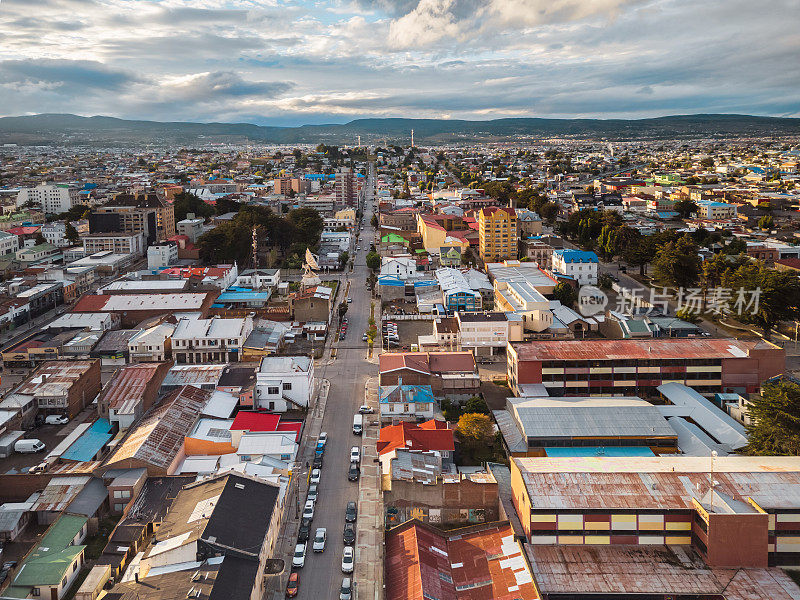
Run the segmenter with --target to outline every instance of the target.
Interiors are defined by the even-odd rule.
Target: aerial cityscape
[[[800,63],[796,47],[800,8],[790,0],[689,2],[685,0],[94,0],[0,0],[0,508],[0,599],[158,600],[800,600]]]

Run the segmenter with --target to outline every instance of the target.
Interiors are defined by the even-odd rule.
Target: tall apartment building
[[[335,183],[336,203],[340,206],[344,205],[348,206],[352,206],[356,205],[358,192],[357,185],[356,176],[351,168],[343,167],[335,173]]]
[[[119,233],[92,233],[81,237],[85,252],[87,256],[100,252],[107,251],[117,254],[134,254],[141,257],[145,253],[144,234],[140,232],[136,233]]]
[[[311,182],[302,178],[282,177],[273,180],[273,190],[275,194],[288,195],[292,192],[297,193],[307,193],[311,191]]]
[[[518,237],[516,211],[508,207],[488,207],[481,209],[479,216],[479,246],[480,258],[485,262],[489,262],[508,258],[517,259],[517,245]]]
[[[89,219],[90,233],[98,233],[122,232],[129,233],[143,233],[146,245],[167,239],[175,235],[174,207],[154,192],[142,192],[137,194],[129,193],[120,194],[104,205],[99,207],[90,214]]]
[[[48,214],[58,214],[69,210],[71,207],[80,203],[79,192],[79,188],[68,184],[61,184],[43,183],[33,188],[25,188],[20,190],[17,196],[16,205],[19,207],[29,202],[35,204],[39,204],[44,212]]]

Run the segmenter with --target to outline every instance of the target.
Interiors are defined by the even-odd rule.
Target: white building
[[[497,354],[500,350],[506,347],[508,342],[523,341],[523,322],[522,315],[510,312],[457,312],[455,316],[459,324],[460,350],[471,350],[478,356]]]
[[[293,462],[299,446],[295,441],[295,432],[281,432],[247,432],[242,435],[236,453],[240,462],[249,462],[260,463],[264,461],[278,461],[286,463]]]
[[[250,316],[243,318],[234,318],[228,319],[213,317],[209,319],[199,319],[181,318],[172,336],[172,350],[175,361],[180,364],[187,363],[193,364],[238,361],[241,354],[242,345],[253,330],[253,320]]]
[[[335,246],[341,251],[349,251],[351,247],[351,234],[348,232],[332,232],[322,232],[319,244],[329,246]]]
[[[268,356],[262,358],[256,377],[256,381],[254,397],[254,409],[262,409],[278,412],[284,412],[291,408],[308,407],[314,392],[314,367],[313,362],[308,356]]]
[[[169,323],[161,323],[145,329],[141,330],[128,340],[128,349],[130,362],[160,362],[166,360],[171,349],[172,336],[176,329],[176,325]]]
[[[701,200],[696,203],[698,207],[698,213],[701,218],[712,220],[724,220],[737,218],[737,208],[735,205],[726,203],[706,200]]]
[[[280,269],[249,269],[242,272],[236,279],[235,286],[253,289],[276,288],[281,281],[281,274]]]
[[[70,243],[66,238],[66,224],[63,222],[57,221],[42,225],[40,232],[47,242],[57,247],[65,247],[70,245]]]
[[[573,278],[580,285],[596,285],[598,281],[598,269],[599,261],[597,256],[594,252],[571,249],[558,249],[553,252],[552,259],[553,270]]]
[[[195,243],[203,233],[203,229],[204,219],[200,218],[193,218],[193,214],[191,217],[187,216],[187,218],[177,222],[176,225],[178,235],[186,235],[192,243]]]
[[[16,205],[19,207],[29,202],[40,205],[43,211],[48,214],[57,214],[65,212],[74,206],[80,203],[79,192],[79,188],[66,184],[60,184],[44,183],[32,188],[25,188],[21,189],[17,196]]]
[[[178,247],[176,243],[172,242],[165,242],[152,245],[147,248],[147,253],[148,269],[155,269],[164,268],[176,263],[178,260]]]
[[[104,251],[109,251],[115,254],[133,254],[139,256],[144,255],[145,249],[145,241],[143,232],[128,233],[95,233],[82,236],[85,253],[88,255]]]
[[[397,422],[403,420],[412,420],[416,419],[425,420],[433,419],[436,406],[431,386],[427,385],[405,385],[401,383],[396,385],[384,386],[379,387],[379,404],[381,421],[388,421]]]
[[[407,255],[400,255],[391,257],[382,257],[382,263],[380,272],[380,276],[392,276],[402,280],[405,280],[416,277],[416,263],[415,259]]]
[[[19,236],[4,231],[0,231],[0,255],[15,254],[19,249]]]

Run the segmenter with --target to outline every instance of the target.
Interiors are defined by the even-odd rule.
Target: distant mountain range
[[[684,115],[632,120],[514,118],[483,121],[386,118],[357,119],[346,124],[310,125],[295,127],[262,126],[244,123],[214,123],[164,122],[129,120],[101,116],[83,117],[70,114],[40,114],[38,115],[0,118],[0,144],[14,143],[28,145],[46,144],[63,145],[93,144],[98,145],[179,144],[187,145],[214,142],[307,143],[337,143],[354,144],[360,134],[363,142],[409,143],[412,128],[416,143],[430,144],[467,142],[528,140],[561,137],[613,140],[772,136],[800,135],[800,119],[726,114],[706,114]]]

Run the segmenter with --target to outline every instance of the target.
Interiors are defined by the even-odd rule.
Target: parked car
[[[359,464],[355,462],[351,462],[348,472],[348,481],[357,481],[360,475],[360,471]]]
[[[313,546],[313,552],[324,552],[327,536],[327,532],[326,528],[317,528],[314,539]]]
[[[368,341],[368,336],[366,333],[362,335],[362,341]]]
[[[28,471],[29,474],[37,474],[44,473],[48,466],[48,463],[45,461],[29,468]]]
[[[321,444],[324,446],[327,444],[328,434],[324,431],[319,434],[318,439],[318,445]]]
[[[357,505],[355,501],[349,501],[346,507],[345,519],[346,523],[354,523],[357,518]]]
[[[45,424],[56,425],[61,425],[69,423],[69,418],[63,415],[48,415],[45,419]]]
[[[352,583],[350,578],[344,577],[342,581],[339,597],[339,600],[352,600]]]
[[[311,520],[312,519],[302,518],[298,533],[298,542],[307,542],[310,536]]]
[[[346,545],[353,545],[356,537],[355,526],[353,523],[345,523],[343,531],[343,543]]]
[[[14,450],[19,453],[34,453],[42,451],[46,448],[45,444],[38,439],[34,438],[29,439],[19,439],[14,444]]]
[[[306,554],[307,547],[307,543],[305,542],[303,543],[298,543],[295,547],[292,562],[292,566],[295,568],[301,568],[304,566]]]
[[[318,468],[316,468],[311,471],[310,482],[310,484],[319,484],[321,479],[321,470]]]
[[[363,405],[359,407],[359,413],[364,414],[373,414],[375,410],[371,407],[367,405]]]
[[[295,572],[290,575],[287,585],[286,593],[286,597],[292,598],[297,596],[299,589],[299,574]]]
[[[352,303],[352,298],[350,297],[347,298],[347,303],[350,304],[348,303]]]
[[[316,504],[318,500],[318,496],[319,486],[318,484],[310,484],[307,495],[307,500],[312,500]]]
[[[303,518],[307,518],[313,520],[315,508],[315,504],[313,500],[307,500],[305,504],[304,509],[302,515]]]
[[[323,465],[323,459],[322,455],[315,455],[314,460],[313,458],[312,468],[316,470],[320,470]]]
[[[350,458],[351,463],[353,462],[360,463],[360,451],[359,447],[355,446],[351,447]]]
[[[354,570],[354,550],[352,546],[346,546],[343,551],[342,558],[342,565],[341,565],[343,573],[352,573]]]

